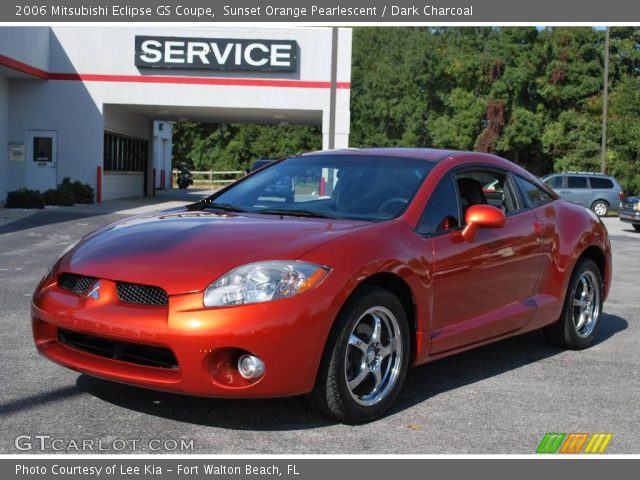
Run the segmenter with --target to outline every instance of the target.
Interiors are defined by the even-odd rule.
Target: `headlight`
[[[267,261],[244,265],[229,272],[210,285],[204,293],[204,305],[208,307],[244,304],[265,302],[281,298],[291,297],[310,289],[320,283],[331,270],[327,267],[299,261]]]

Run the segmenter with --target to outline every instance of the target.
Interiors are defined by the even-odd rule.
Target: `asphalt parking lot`
[[[0,453],[19,453],[14,440],[20,435],[47,435],[59,440],[58,447],[88,439],[120,449],[126,439],[123,453],[131,453],[134,439],[138,453],[149,453],[149,447],[162,448],[161,454],[173,449],[172,440],[193,440],[193,453],[226,454],[282,453],[287,454],[312,453],[316,454],[533,453],[545,432],[610,432],[614,434],[606,453],[640,453],[640,288],[640,234],[614,217],[605,219],[613,245],[614,278],[598,343],[589,350],[578,352],[558,350],[547,345],[539,331],[508,340],[411,370],[402,395],[390,415],[369,425],[345,426],[320,418],[299,398],[253,401],[204,399],[154,392],[95,379],[57,366],[39,356],[33,347],[29,315],[30,297],[39,279],[63,249],[90,230],[126,215],[150,208],[141,203],[107,203],[100,206],[49,209],[36,212],[0,210],[0,357],[2,367],[0,397]],[[177,204],[185,198],[172,196],[158,198]],[[55,453],[49,448],[43,452],[35,448],[24,453]]]

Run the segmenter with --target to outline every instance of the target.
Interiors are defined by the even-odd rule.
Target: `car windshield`
[[[357,155],[319,155],[292,157],[276,163],[201,202],[204,208],[216,208],[227,211],[240,211],[272,215],[288,215],[378,221],[392,219],[403,213],[433,166],[433,162],[415,158]]]

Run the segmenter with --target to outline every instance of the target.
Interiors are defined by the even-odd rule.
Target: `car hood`
[[[640,196],[631,196],[625,198],[622,203],[626,203],[633,204],[638,203],[640,200]]]
[[[114,223],[87,236],[62,259],[57,269],[58,272],[70,272],[94,277],[163,287],[169,295],[203,290],[211,283],[230,270],[248,263],[265,260],[294,260],[320,245],[372,224],[368,222],[264,215],[227,213],[212,211],[192,211],[183,208],[133,217]]]

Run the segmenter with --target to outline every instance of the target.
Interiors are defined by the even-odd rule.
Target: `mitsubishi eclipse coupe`
[[[62,256],[40,282],[33,297],[32,320],[36,347],[45,357],[66,367],[105,379],[154,389],[199,396],[249,398],[306,395],[318,410],[344,423],[362,423],[382,417],[398,396],[409,367],[542,327],[551,344],[570,349],[583,349],[594,343],[611,281],[611,248],[605,226],[591,210],[565,201],[528,172],[506,160],[487,154],[426,149],[354,149],[311,153],[274,162],[196,204],[127,218],[88,234]],[[279,184],[293,185],[293,193],[279,194]]]

